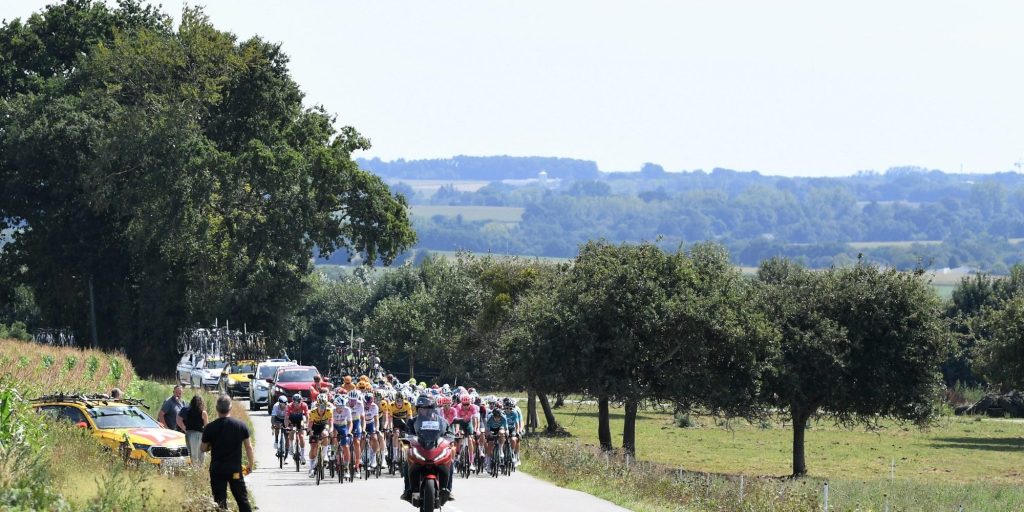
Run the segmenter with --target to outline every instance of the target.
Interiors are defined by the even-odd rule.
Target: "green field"
[[[916,241],[873,241],[849,242],[847,245],[854,249],[874,249],[887,247],[898,248],[909,248],[915,245],[938,245],[942,243],[942,240],[918,240]]]
[[[418,205],[412,205],[411,208],[413,216],[425,217],[429,218],[438,215],[446,217],[456,217],[460,214],[465,221],[487,221],[503,223],[519,223],[525,208],[517,207],[471,206]]]
[[[815,421],[806,434],[806,450],[809,478],[796,481],[778,479],[791,473],[792,430],[779,420],[761,424],[707,417],[694,417],[694,428],[677,428],[670,413],[657,410],[640,411],[637,424],[637,470],[618,481],[608,481],[614,471],[594,472],[593,460],[575,459],[574,451],[591,453],[596,442],[597,406],[570,403],[555,412],[560,422],[574,437],[567,441],[554,441],[564,447],[554,460],[542,450],[528,460],[527,469],[554,481],[604,497],[635,510],[815,510],[803,500],[791,501],[781,506],[722,503],[738,499],[738,475],[745,475],[751,494],[752,484],[780,486],[773,493],[800,493],[820,504],[822,483],[831,482],[831,510],[882,510],[887,499],[893,510],[955,510],[962,503],[966,510],[1021,510],[1024,505],[1024,473],[1019,464],[1024,451],[1024,420],[943,416],[927,431],[885,420],[877,430],[838,427],[829,421]],[[621,445],[622,409],[612,408],[611,427],[614,445]]]
[[[919,482],[991,482],[1022,483],[1024,471],[1020,466],[1020,456],[1024,454],[1024,420],[1014,420],[948,416],[927,430],[884,421],[876,432],[861,428],[841,428],[826,420],[814,422],[806,435],[806,452],[810,476],[825,478],[875,479],[890,477],[891,463],[896,460],[896,477]],[[639,414],[637,434],[638,458],[678,468],[701,472],[771,476],[783,476],[791,473],[791,452],[792,430],[779,421],[752,425],[744,420],[727,421],[709,417],[696,417],[696,428],[677,428],[669,411],[646,410]],[[585,442],[596,444],[597,421],[596,406],[567,403],[555,413],[564,428]],[[621,433],[623,419],[622,410],[613,408],[611,422],[613,437]]]
[[[417,192],[421,192],[431,196],[439,189],[444,186],[451,186],[456,190],[462,192],[475,192],[489,183],[488,181],[454,180],[429,180],[402,179],[398,180],[394,180],[393,183],[404,183],[410,186]]]

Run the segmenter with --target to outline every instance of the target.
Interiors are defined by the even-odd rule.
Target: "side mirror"
[[[80,421],[76,423],[76,427],[83,428],[88,428],[88,424],[87,423],[83,421]]]
[[[255,379],[255,374],[253,373],[249,373],[251,374],[247,374],[247,377],[251,380]]]
[[[267,378],[266,381],[269,384],[273,384],[274,382],[273,378]]]

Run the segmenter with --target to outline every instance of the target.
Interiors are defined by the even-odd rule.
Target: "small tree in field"
[[[933,402],[940,383],[938,365],[944,360],[950,341],[939,298],[919,272],[905,273],[861,263],[852,267],[813,272],[786,260],[771,260],[761,266],[757,275],[764,286],[763,306],[781,333],[781,344],[773,365],[764,382],[763,394],[766,404],[789,411],[793,422],[793,476],[807,475],[803,436],[810,418],[827,415],[842,424],[870,423],[880,416],[924,424],[934,415]]]

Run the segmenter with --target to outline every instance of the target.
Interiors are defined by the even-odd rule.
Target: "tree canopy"
[[[305,108],[300,87],[289,75],[288,60],[280,46],[255,37],[243,41],[214,27],[200,9],[187,8],[176,31],[163,13],[127,0],[114,9],[101,2],[79,0],[49,7],[25,21],[8,21],[0,30],[0,86],[0,197],[0,220],[19,229],[0,255],[0,267],[10,274],[5,282],[31,284],[45,320],[88,333],[90,305],[96,311],[97,344],[121,347],[156,364],[168,362],[162,344],[172,342],[177,327],[226,317],[280,334],[304,293],[314,251],[325,256],[337,251],[362,255],[365,261],[391,261],[415,241],[404,198],[393,195],[379,178],[358,168],[351,154],[369,147],[369,141],[351,127],[335,129],[335,119],[320,107]]]

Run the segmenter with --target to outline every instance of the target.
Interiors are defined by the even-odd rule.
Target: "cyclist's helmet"
[[[416,401],[416,409],[425,408],[435,408],[436,406],[435,402],[430,396],[426,395],[421,395]]]
[[[373,403],[374,399],[374,394],[372,393],[365,393],[364,396],[364,401],[369,404],[369,403]]]
[[[509,409],[513,408],[515,404],[514,403],[512,399],[513,398],[507,397],[502,400],[503,407],[507,409]]]
[[[438,404],[442,407],[448,407],[452,405],[452,401],[450,397],[445,396],[441,396],[438,400]]]
[[[348,399],[357,401],[361,399],[361,394],[360,392],[356,390],[351,390],[353,391],[349,391],[347,395]]]
[[[497,408],[497,407],[493,409],[493,415],[501,417],[505,416],[501,408]]]
[[[343,395],[339,395],[335,397],[334,402],[335,406],[340,407],[344,407],[346,403],[346,397]]]
[[[399,404],[404,403],[405,399],[405,393],[404,391],[400,391],[395,394],[394,400]]]
[[[329,403],[328,395],[324,394],[319,394],[317,398],[317,406],[320,407],[327,407]]]
[[[475,395],[477,393],[475,389],[476,388],[471,387],[466,390],[471,394]]]
[[[464,405],[470,405],[472,402],[472,398],[467,394],[462,394],[460,398],[460,402]]]
[[[279,402],[283,403],[287,403],[287,399],[284,395],[280,395],[278,399]]]

